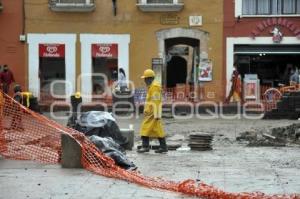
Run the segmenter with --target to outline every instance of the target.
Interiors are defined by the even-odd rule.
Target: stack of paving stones
[[[189,136],[189,141],[188,146],[192,149],[190,150],[201,151],[205,151],[212,150],[212,145],[213,135],[205,133],[199,132],[197,133],[191,133]]]
[[[181,147],[183,145],[174,143],[168,143],[167,146],[168,150],[172,151],[176,150],[176,149]],[[160,146],[158,145],[150,145],[150,149],[154,150],[158,150]],[[138,148],[136,149],[140,149],[142,146],[140,145],[136,147]]]
[[[300,116],[300,91],[295,91],[297,92],[290,92],[284,93],[282,97],[277,103],[277,108],[265,113],[264,118],[265,119],[298,119]]]

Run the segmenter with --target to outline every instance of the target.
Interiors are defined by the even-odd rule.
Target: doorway
[[[234,48],[235,54],[234,58],[237,63],[239,73],[240,73],[242,78],[247,74],[256,74],[260,80],[261,86],[272,87],[279,87],[279,85],[289,85],[289,80],[292,71],[299,70],[300,64],[300,45],[235,45]]]
[[[40,72],[39,70],[40,86],[41,100],[45,100],[49,98],[49,99],[55,96],[64,96],[66,92],[65,91],[65,83],[64,83],[66,75],[65,70],[65,59],[63,58],[40,58]],[[53,89],[51,94],[51,92],[51,86],[53,86]],[[52,85],[55,81],[57,81],[56,83]]]
[[[55,97],[64,98],[66,94],[66,75],[65,52],[65,46],[62,44],[39,44],[39,55],[40,53],[39,62],[39,71],[41,101],[53,100]]]
[[[111,88],[114,82],[117,81],[118,77],[118,44],[114,43],[106,44],[102,43],[98,43],[96,44],[92,44],[92,70],[91,70],[93,75],[92,78],[92,94],[95,95],[101,95],[105,93],[106,91],[111,90]]]
[[[166,57],[166,65],[165,74],[163,74],[165,85],[168,88],[173,88],[178,86],[182,86],[182,84],[187,84],[194,85],[195,76],[194,72],[199,63],[198,64],[199,59],[195,59],[195,57],[199,57],[199,53],[194,53],[199,50],[200,45],[200,41],[198,39],[183,37],[179,37],[175,38],[165,39]]]
[[[167,80],[166,84],[167,88],[171,88],[176,86],[176,84],[185,84],[187,79],[187,62],[184,58],[177,56],[173,56],[169,62],[167,64]]]
[[[98,58],[92,58],[92,73],[95,74],[101,74],[101,76],[93,76],[92,78],[92,82],[93,94],[98,95],[99,95],[103,94],[106,90],[106,86],[111,86],[118,78],[118,59],[106,58],[100,57],[96,57]]]
[[[290,55],[282,54],[269,54],[262,53],[255,55],[237,55],[238,61],[238,70],[242,77],[243,78],[245,74],[257,74],[259,79],[261,80],[261,85],[272,87],[277,87],[281,84],[285,85],[289,85],[289,79],[291,75],[291,71],[296,69],[299,70],[300,56],[291,54]],[[245,59],[250,61],[247,63],[244,62]]]

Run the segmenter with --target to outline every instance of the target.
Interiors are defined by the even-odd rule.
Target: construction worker
[[[80,113],[80,110],[78,110],[82,107],[80,107],[82,103],[82,99],[81,94],[78,90],[74,95],[71,96],[72,113],[72,114],[68,121],[67,126],[73,128],[76,126],[77,116],[78,118],[78,113]]]
[[[8,65],[4,65],[3,67],[3,71],[0,74],[0,81],[1,81],[3,85],[2,88],[3,86],[3,92],[7,94],[8,94],[10,86],[13,82],[15,82],[14,76],[10,69],[9,70]]]
[[[19,103],[18,105],[16,102],[13,102],[13,107],[12,105],[13,111],[12,111],[13,113],[12,120],[10,130],[24,131],[23,130],[25,129],[22,126],[22,109],[21,109],[19,104],[23,104],[23,99],[21,86],[17,84],[14,88],[14,95],[13,99]]]
[[[147,69],[141,78],[144,79],[148,89],[145,103],[144,108],[144,119],[142,123],[140,133],[142,141],[142,147],[138,149],[139,153],[149,152],[150,149],[149,144],[149,138],[158,138],[160,145],[159,149],[154,152],[157,153],[164,153],[168,151],[167,148],[165,136],[165,132],[164,132],[161,120],[162,104],[161,86],[158,82],[154,81],[155,77],[155,74],[153,70]]]

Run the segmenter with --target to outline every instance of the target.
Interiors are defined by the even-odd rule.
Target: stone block
[[[125,147],[126,150],[132,150],[132,149],[134,145],[134,130],[132,129],[120,129],[122,136],[126,137],[128,141],[128,143]]]
[[[81,147],[74,138],[67,134],[63,133],[62,133],[61,137],[62,153],[61,163],[63,168],[81,168],[83,167],[81,163],[82,150]]]

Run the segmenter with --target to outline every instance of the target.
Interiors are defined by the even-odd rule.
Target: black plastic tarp
[[[129,161],[122,150],[123,150],[121,146],[115,142],[114,141],[113,139],[109,137],[105,137],[105,138],[94,135],[93,135],[88,138],[90,139],[92,143],[94,143],[97,148],[109,157],[110,157],[114,160],[117,165],[125,169],[129,169],[134,170],[137,168],[131,161]]]
[[[128,143],[128,141],[126,137],[122,136],[121,132],[115,120],[110,113],[106,112],[98,111],[91,111],[89,112],[81,113],[77,121],[76,122],[75,129],[79,131],[84,133],[86,136],[90,136],[95,135],[101,137],[110,137],[118,144],[123,147]]]

